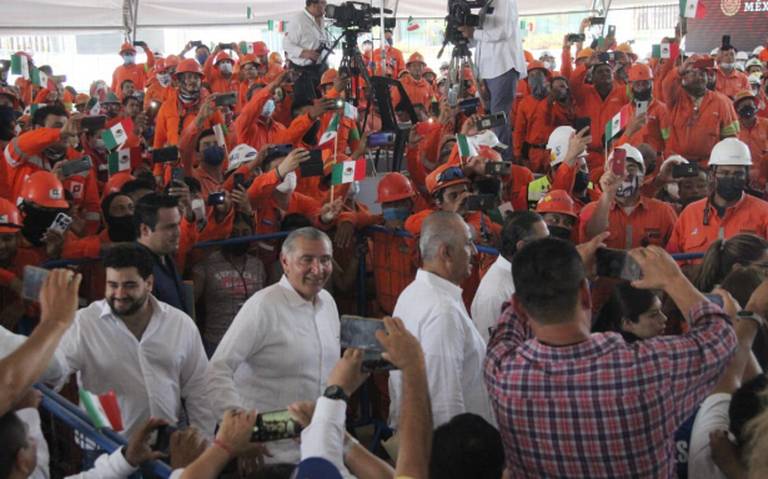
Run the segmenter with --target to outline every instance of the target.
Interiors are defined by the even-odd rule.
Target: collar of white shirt
[[[512,265],[510,261],[509,261],[505,258],[503,256],[499,255],[493,265],[493,267],[499,268],[506,272],[508,272],[511,274],[512,269]]]
[[[462,300],[462,288],[439,276],[438,275],[423,269],[418,269],[416,277],[416,281],[422,282],[432,287],[443,291],[455,299]]]
[[[315,298],[314,302],[304,299],[296,290],[290,282],[284,273],[279,282],[280,286],[286,291],[286,295],[291,306],[301,306],[307,304],[318,307],[322,305],[321,291]]]

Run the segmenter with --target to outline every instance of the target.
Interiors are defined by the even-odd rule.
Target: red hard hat
[[[554,213],[565,214],[573,217],[574,218],[578,218],[573,200],[565,190],[552,190],[540,199],[537,205],[536,212],[540,214],[549,213]]]
[[[12,203],[4,198],[0,198],[0,233],[16,233],[22,226],[22,221],[17,207]]]
[[[136,50],[134,46],[127,42],[122,44],[120,48],[119,53],[122,54],[125,52],[131,52],[135,54]]]
[[[233,63],[234,65],[234,61],[227,53],[222,51],[218,53],[216,58],[214,62],[214,65],[218,65],[220,63],[224,61],[229,61]]]
[[[199,64],[196,60],[192,59],[185,59],[181,61],[176,69],[175,74],[177,76],[184,73],[194,73],[202,76],[203,74]]]
[[[628,76],[629,82],[648,80],[648,81],[653,80],[653,73],[650,67],[646,64],[636,63],[629,69]]]
[[[405,199],[412,198],[415,194],[411,181],[407,177],[400,173],[396,172],[391,172],[384,176],[379,183],[377,190],[378,195],[377,202],[381,203],[397,201]]]
[[[551,74],[550,70],[545,66],[543,62],[536,60],[532,60],[534,61],[529,62],[527,66],[527,71],[530,71],[529,72],[533,70],[540,69],[544,71],[547,76],[550,76]]]
[[[336,79],[338,77],[338,73],[336,69],[330,68],[323,73],[320,82],[320,86],[333,83]]]
[[[253,44],[253,55],[258,56],[268,56],[270,52],[270,51],[266,44],[262,41],[258,41]]]
[[[164,59],[165,61],[165,68],[168,69],[172,68],[176,68],[180,65],[180,60],[178,56],[174,55],[169,55]]]
[[[70,208],[65,198],[63,184],[53,173],[46,171],[37,171],[28,177],[22,186],[20,194],[21,199],[25,201],[41,207],[52,208]]]
[[[406,64],[406,66],[411,63],[418,62],[422,63],[422,64],[426,65],[423,55],[417,52],[413,52],[415,53],[411,54]]]
[[[108,194],[120,191],[124,184],[136,178],[127,171],[121,171],[111,176],[105,185],[104,190],[103,197],[106,197]]]
[[[459,184],[468,184],[470,183],[459,166],[447,164],[444,164],[439,166],[428,175],[425,180],[426,187],[429,193],[433,194],[442,189]]]

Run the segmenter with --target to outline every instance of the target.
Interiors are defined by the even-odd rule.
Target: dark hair
[[[68,117],[68,114],[65,108],[61,105],[57,104],[53,104],[37,109],[32,116],[32,124],[36,126],[43,127],[45,123],[46,118],[51,115],[58,116],[64,116]]]
[[[10,476],[10,473],[14,466],[18,452],[27,445],[27,435],[24,423],[12,410],[3,415],[0,419],[0,478],[4,479]]]
[[[130,194],[135,192],[141,190],[147,189],[151,191],[155,191],[154,179],[151,183],[143,178],[137,178],[127,182],[121,187],[120,192],[126,194]]]
[[[748,438],[745,434],[745,428],[747,423],[752,419],[762,413],[765,408],[765,402],[763,393],[768,385],[768,379],[765,374],[760,374],[744,384],[733,393],[729,407],[730,430],[736,438],[737,445],[742,446],[748,442]]]
[[[200,193],[202,191],[202,187],[200,182],[197,178],[185,176],[183,179],[184,182],[187,186],[192,194]]]
[[[126,82],[130,82],[135,84],[135,82],[131,79],[124,79],[120,84],[120,88],[121,90],[123,86]]]
[[[151,255],[145,247],[135,243],[117,243],[108,248],[103,259],[103,264],[105,268],[119,269],[135,267],[142,278],[146,279],[153,273],[153,260]]]
[[[721,288],[729,292],[738,302],[741,307],[745,307],[752,294],[763,281],[765,277],[761,270],[751,267],[743,267],[731,271],[723,280],[720,285]]]
[[[533,233],[533,226],[543,221],[542,216],[535,212],[524,210],[522,211],[516,211],[511,213],[504,222],[499,243],[499,253],[505,258],[510,261],[517,251],[517,242],[530,238]]]
[[[215,133],[212,128],[209,128],[202,131],[197,138],[196,145],[196,151],[200,151],[200,145],[201,141],[204,137],[211,136],[215,136]]]
[[[468,413],[464,413],[454,417],[447,423],[440,426],[434,431],[431,457],[429,467],[429,479],[463,479],[467,478],[484,479],[500,479],[504,469],[504,450],[500,432],[479,415]]]
[[[151,193],[139,199],[135,206],[134,222],[136,226],[137,235],[140,235],[140,225],[145,223],[153,232],[157,224],[159,210],[165,208],[176,208],[178,205],[178,198],[169,195],[157,193]]]
[[[137,96],[131,95],[127,95],[124,99],[123,97],[122,104],[123,106],[127,106],[127,105],[130,100],[134,100],[141,104],[141,100]]]
[[[615,287],[609,299],[603,306],[598,314],[592,329],[595,332],[620,332],[622,329],[622,320],[625,319],[633,323],[638,323],[640,316],[651,308],[657,296],[653,291],[634,288],[629,282],[619,282]]]
[[[311,221],[305,216],[299,213],[292,213],[286,215],[283,219],[280,226],[280,231],[292,231],[301,228],[305,227],[312,226]]]
[[[768,249],[768,241],[758,236],[751,234],[738,234],[729,239],[720,239],[713,242],[706,251],[693,284],[701,291],[709,292],[728,275],[736,264],[746,266],[760,259]]]
[[[283,463],[279,463],[277,464],[269,464],[259,468],[247,476],[246,479],[290,479],[297,466],[295,464]]]
[[[111,203],[119,196],[126,196],[130,198],[127,193],[124,193],[120,191],[110,193],[102,199],[101,206],[102,214],[105,219],[109,216],[109,208],[111,207]]]
[[[579,292],[586,275],[583,263],[580,256],[572,243],[556,238],[543,238],[527,244],[513,257],[513,278],[517,297],[523,307],[539,322],[552,324],[569,321],[579,298]]]

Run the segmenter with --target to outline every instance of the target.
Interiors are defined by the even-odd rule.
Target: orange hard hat
[[[648,80],[648,81],[653,80],[653,73],[650,67],[645,64],[637,63],[632,65],[628,73],[628,79],[630,82]]]
[[[549,213],[554,213],[565,214],[573,217],[574,218],[578,218],[573,200],[565,190],[552,190],[540,199],[536,207],[536,212],[540,214]]]
[[[16,233],[22,226],[22,221],[17,207],[12,203],[4,198],[0,198],[0,233]]]
[[[436,74],[430,67],[426,66],[424,69],[423,73],[424,75],[428,74],[432,74],[436,76]]]
[[[176,68],[179,66],[180,62],[180,58],[176,55],[169,55],[164,59],[165,63],[165,68],[168,69],[172,68]]]
[[[136,178],[127,171],[121,171],[109,177],[109,179],[105,185],[103,194],[103,198],[112,193],[120,191],[124,184]]]
[[[626,54],[632,58],[637,60],[637,55],[634,53],[632,48],[630,44],[626,42],[625,42],[618,45],[615,50]]]
[[[528,63],[534,60],[533,54],[529,51],[528,50],[524,50],[524,60]]]
[[[444,164],[437,167],[426,177],[425,181],[426,187],[429,193],[434,195],[437,192],[448,187],[459,184],[469,184],[469,180],[465,176],[462,170],[459,166],[447,164]]]
[[[320,86],[333,83],[337,79],[338,75],[337,70],[332,68],[328,68],[323,74],[320,81]]]
[[[550,70],[544,65],[544,63],[538,60],[534,60],[530,62],[529,62],[527,66],[527,71],[530,71],[529,72],[533,70],[540,69],[544,71],[547,76],[551,74]]]
[[[577,60],[590,58],[594,52],[592,48],[587,47],[580,50],[577,54],[575,59]]]
[[[122,54],[126,52],[131,52],[135,54],[136,50],[134,46],[129,43],[126,42],[121,45],[119,52],[119,54]]]
[[[240,68],[244,67],[243,66],[251,63],[258,64],[259,62],[258,60],[254,54],[245,54],[241,56],[240,55],[239,64]]]
[[[266,44],[262,41],[258,41],[253,43],[253,55],[258,56],[268,56],[270,53],[270,51]]]
[[[22,186],[20,196],[23,201],[32,203],[40,207],[53,208],[70,208],[65,198],[63,184],[53,173],[46,171],[37,171],[28,177]]]
[[[743,90],[741,91],[740,91],[734,96],[733,101],[734,106],[736,106],[740,101],[751,98],[751,99],[756,100],[756,96],[750,91],[748,90]]]
[[[161,58],[157,58],[156,60],[155,58],[154,70],[155,72],[160,73],[165,71],[167,67],[166,64],[165,59]]]
[[[176,69],[175,74],[177,76],[184,73],[194,73],[202,76],[203,74],[199,64],[196,60],[192,59],[185,59],[181,61]]]
[[[397,201],[405,199],[412,198],[415,194],[411,181],[407,177],[400,173],[396,172],[391,172],[384,176],[379,183],[377,189],[377,203],[383,203]]]
[[[233,63],[234,65],[234,61],[225,51],[224,53],[223,51],[218,53],[216,58],[214,61],[214,65],[218,65],[220,63],[224,61],[228,61]]]
[[[406,64],[406,66],[412,63],[419,62],[425,65],[426,65],[423,55],[417,52],[413,52],[415,53],[411,54]]]
[[[90,100],[90,96],[88,94],[82,93],[78,93],[75,97],[74,104],[76,105],[85,104]]]

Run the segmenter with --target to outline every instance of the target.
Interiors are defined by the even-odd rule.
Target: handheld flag
[[[48,88],[48,76],[42,71],[37,68],[33,67],[29,73],[30,77],[30,81],[34,84],[43,88]]]
[[[106,394],[98,395],[84,389],[80,389],[79,394],[81,404],[88,415],[94,427],[98,429],[105,428],[110,428],[116,431],[121,431],[123,428],[122,420],[120,411],[114,391],[110,391]]]
[[[410,16],[407,21],[407,31],[414,31],[420,28],[420,25],[416,22],[414,21],[413,16]]]
[[[364,179],[366,175],[366,159],[360,159],[355,161],[346,161],[334,164],[333,166],[331,180],[332,185],[336,185],[348,183]]]
[[[344,117],[354,120],[358,120],[358,111],[356,107],[350,103],[348,102],[344,102]]]
[[[465,135],[461,134],[456,135],[459,154],[462,159],[469,158],[478,154],[476,146],[472,140]]]
[[[693,18],[698,19],[703,18],[706,14],[706,9],[703,0],[680,0],[680,8],[681,16],[687,18]]]
[[[102,134],[102,138],[105,142],[105,146],[110,150],[123,145],[127,140],[128,138],[124,124],[120,122],[105,130]]]
[[[629,121],[630,117],[630,109],[629,105],[624,105],[621,109],[606,125],[605,130],[605,135],[606,141],[612,140],[621,130],[625,128]]]
[[[325,131],[322,135],[318,143],[318,148],[325,149],[331,147],[337,136],[337,131],[339,126],[340,120],[339,114],[335,113],[332,118],[327,127]]]
[[[108,171],[110,176],[122,171],[129,171],[131,168],[131,160],[130,149],[120,149],[109,153],[108,160]]]
[[[11,73],[17,75],[21,75],[25,79],[30,79],[29,64],[28,60],[25,56],[21,55],[11,55]]]

